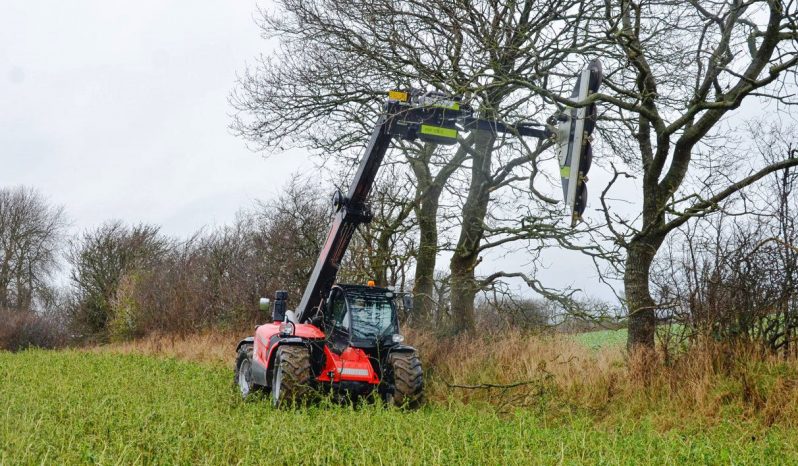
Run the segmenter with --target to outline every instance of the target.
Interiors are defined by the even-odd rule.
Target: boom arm
[[[388,131],[389,116],[382,116],[373,131],[366,151],[347,195],[343,200],[336,192],[336,206],[338,210],[335,215],[333,223],[297,310],[297,316],[300,322],[310,320],[312,308],[317,308],[334,283],[342,259],[357,226],[371,220],[371,215],[365,202],[375,179],[378,170],[391,142],[392,136]]]
[[[383,115],[379,119],[373,131],[358,169],[345,197],[337,191],[332,201],[337,209],[333,223],[296,312],[299,322],[309,321],[315,314],[314,310],[320,306],[333,286],[341,262],[356,228],[361,224],[370,222],[372,216],[367,204],[368,196],[384,157],[394,137],[410,140],[418,139],[448,145],[457,143],[458,130],[489,130],[542,138],[549,137],[551,133],[547,130],[521,126],[512,127],[503,123],[477,119],[472,116],[470,108],[451,98],[437,94],[412,95],[407,93],[391,91]]]

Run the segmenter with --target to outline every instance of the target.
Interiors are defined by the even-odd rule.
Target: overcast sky
[[[230,221],[239,208],[249,206],[255,198],[271,198],[293,171],[314,169],[302,153],[283,154],[266,159],[247,150],[243,141],[230,134],[228,95],[239,73],[266,47],[253,21],[254,1],[205,0],[200,2],[155,0],[132,2],[89,0],[62,2],[22,0],[2,0],[0,8],[0,186],[24,185],[39,188],[54,203],[64,205],[76,232],[113,218],[159,224],[167,234],[184,235],[206,225],[218,225]]]

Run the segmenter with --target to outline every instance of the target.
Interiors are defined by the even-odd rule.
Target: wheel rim
[[[249,394],[250,390],[250,364],[248,360],[243,360],[239,368],[238,383],[241,394],[244,398]]]
[[[275,368],[273,381],[272,388],[273,402],[276,407],[279,404],[280,400],[281,384],[283,376],[281,362],[279,359],[275,362],[277,363]]]

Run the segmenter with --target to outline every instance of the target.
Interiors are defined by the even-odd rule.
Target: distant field
[[[216,364],[202,364],[148,356],[70,351],[52,352],[35,350],[14,354],[0,352],[0,464],[63,464],[86,463],[117,464],[286,464],[309,463],[338,464],[679,464],[692,463],[753,464],[791,462],[798,452],[795,429],[774,427],[765,430],[747,422],[721,420],[711,425],[683,425],[664,429],[647,414],[606,423],[600,414],[566,414],[555,418],[532,408],[501,416],[487,406],[437,403],[414,413],[368,406],[358,409],[325,406],[296,411],[273,411],[266,401],[242,403],[231,389],[231,371]]]
[[[598,349],[622,346],[626,344],[627,334],[627,330],[623,327],[622,329],[612,330],[600,330],[582,333],[574,335],[574,339],[580,343],[592,349]]]

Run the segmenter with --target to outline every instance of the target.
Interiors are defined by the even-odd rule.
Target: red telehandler
[[[574,142],[581,143],[581,134],[575,139],[573,134],[575,111],[549,120],[549,126],[533,123],[511,126],[503,123],[474,118],[471,109],[458,98],[435,93],[390,91],[383,112],[372,133],[364,155],[347,193],[336,192],[332,199],[336,211],[333,223],[302,298],[295,311],[287,310],[287,291],[276,291],[274,302],[261,298],[261,310],[271,309],[271,322],[256,327],[254,336],[241,340],[236,347],[235,383],[244,399],[257,391],[270,390],[273,405],[280,406],[292,401],[301,402],[314,391],[323,390],[352,399],[364,396],[380,396],[386,403],[414,407],[422,401],[424,383],[422,365],[416,349],[403,343],[404,337],[400,334],[394,290],[372,286],[335,284],[337,272],[352,236],[358,226],[371,220],[367,198],[382,161],[393,139],[418,140],[446,145],[457,144],[458,131],[484,130],[541,138],[555,137],[566,140],[561,149],[569,154],[574,153]],[[584,89],[587,75],[593,93],[600,78],[600,68],[592,64],[588,73],[580,77]],[[584,99],[578,82],[572,98]],[[579,156],[569,157],[569,162],[581,167]],[[411,309],[413,300],[405,294],[404,306]]]

